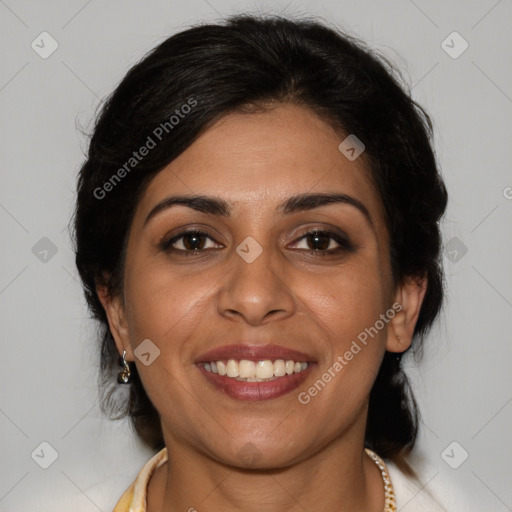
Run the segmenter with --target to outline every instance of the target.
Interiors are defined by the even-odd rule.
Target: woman
[[[418,413],[399,360],[404,352],[421,341],[442,306],[439,223],[448,199],[430,143],[431,127],[429,118],[400,86],[390,65],[353,39],[314,21],[238,16],[222,24],[197,26],[170,37],[132,68],[108,100],[99,116],[79,178],[76,214],[76,260],[90,308],[103,327],[102,368],[107,381],[131,389],[125,406],[137,433],[157,451],[119,501],[114,511],[323,510],[379,512],[397,509],[404,497],[391,479],[385,460],[412,481],[415,475],[407,460],[417,437]],[[416,510],[443,510],[432,500],[416,500]],[[112,405],[111,385],[104,403]]]

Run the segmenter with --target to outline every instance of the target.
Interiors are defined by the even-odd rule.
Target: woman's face
[[[351,161],[337,148],[344,138],[309,110],[286,104],[259,114],[230,114],[219,121],[153,179],[137,206],[129,236],[125,266],[123,301],[116,299],[107,308],[118,348],[127,350],[127,360],[134,360],[146,390],[161,417],[166,445],[186,446],[206,456],[237,466],[268,467],[284,466],[310,457],[339,437],[363,439],[367,399],[386,348],[399,352],[409,345],[397,345],[395,333],[412,336],[412,329],[393,328],[404,314],[391,315],[390,310],[400,293],[393,285],[382,202],[372,186],[362,155]],[[203,197],[194,207],[170,202],[174,196]],[[236,379],[237,373],[276,378],[254,382]],[[341,199],[329,202],[319,197],[337,194]],[[186,230],[200,230],[203,234],[182,234]]]

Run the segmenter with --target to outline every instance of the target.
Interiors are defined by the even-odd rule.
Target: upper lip
[[[238,344],[231,344],[218,347],[210,350],[200,355],[194,362],[200,363],[223,360],[227,360],[231,359],[240,360],[244,359],[253,361],[282,359],[287,360],[292,360],[296,362],[310,362],[314,361],[311,355],[292,349],[273,344],[260,345]]]

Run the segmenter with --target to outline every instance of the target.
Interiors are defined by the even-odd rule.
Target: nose
[[[238,252],[233,251],[229,265],[228,275],[222,281],[222,287],[218,295],[218,309],[220,314],[233,319],[240,318],[250,325],[255,326],[271,321],[284,319],[294,314],[297,304],[284,269],[284,262],[279,259],[279,255],[268,248],[263,248],[262,252],[254,260],[242,257]]]

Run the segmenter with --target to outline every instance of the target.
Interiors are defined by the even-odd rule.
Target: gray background
[[[87,142],[76,126],[89,130],[98,102],[111,92],[130,66],[163,39],[194,22],[216,20],[221,15],[248,10],[292,14],[316,14],[354,33],[392,59],[402,69],[417,99],[434,117],[437,153],[450,194],[449,208],[443,226],[448,293],[446,307],[438,325],[428,338],[420,367],[409,357],[407,364],[424,417],[419,452],[424,457],[426,487],[442,495],[457,487],[468,496],[474,511],[512,511],[511,463],[512,389],[511,373],[512,289],[511,255],[512,185],[511,161],[512,69],[510,65],[512,42],[512,4],[510,0],[450,1],[399,0],[395,1],[230,1],[226,0],[154,1],[50,1],[0,0],[1,67],[0,74],[1,129],[0,220],[2,243],[0,266],[1,366],[0,379],[0,511],[57,511],[66,509],[66,499],[77,510],[108,511],[150,455],[133,436],[127,422],[109,422],[99,413],[96,385],[97,362],[94,324],[89,320],[76,272],[67,227],[73,206],[76,174]],[[47,51],[51,43],[44,30],[58,42],[58,49],[45,60],[30,46],[33,41]],[[97,484],[107,482],[112,494],[109,501],[99,495]],[[463,40],[450,35],[455,30],[470,44],[463,54]],[[52,448],[59,456],[47,470],[39,466],[52,461]],[[414,511],[414,502],[402,509]]]

